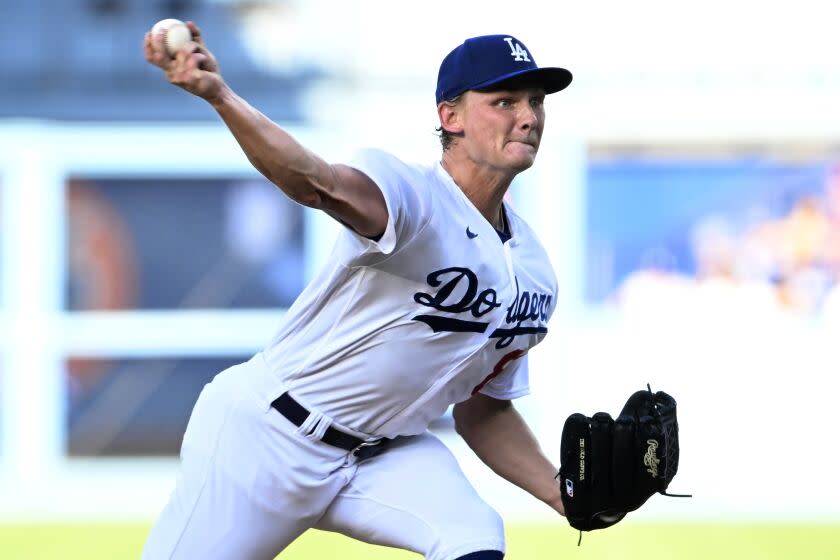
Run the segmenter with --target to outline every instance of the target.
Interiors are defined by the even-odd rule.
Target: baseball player
[[[566,88],[573,78],[565,68],[539,68],[524,43],[509,35],[471,37],[452,51],[441,63],[436,94],[443,148],[441,160],[430,165],[408,164],[381,150],[362,150],[346,164],[328,164],[244,101],[227,86],[195,23],[188,23],[194,39],[170,60],[158,35],[145,35],[145,59],[163,70],[168,81],[211,103],[255,167],[295,202],[324,211],[344,225],[328,263],[292,305],[272,342],[247,362],[221,372],[200,394],[185,432],[181,452],[181,471],[174,491],[147,539],[143,559],[272,559],[309,527],[339,532],[362,541],[411,550],[435,560],[496,560],[504,557],[503,520],[477,494],[446,447],[426,429],[453,404],[456,429],[489,468],[564,514],[556,469],[510,401],[529,392],[527,352],[544,337],[556,302],[557,283],[546,253],[527,224],[502,199],[513,179],[534,163],[544,125],[544,96]]]

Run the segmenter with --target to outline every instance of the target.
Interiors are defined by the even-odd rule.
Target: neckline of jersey
[[[435,165],[436,171],[441,177],[446,185],[452,190],[456,191],[461,198],[472,211],[497,234],[503,245],[507,244],[511,245],[515,244],[514,237],[514,230],[511,218],[511,209],[506,201],[502,200],[503,210],[503,216],[506,226],[506,231],[502,231],[495,228],[482,214],[456,183],[443,166],[439,159]]]

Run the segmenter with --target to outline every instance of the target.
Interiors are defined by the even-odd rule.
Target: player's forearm
[[[559,487],[554,477],[558,470],[545,455],[531,430],[516,409],[512,405],[484,416],[480,420],[462,416],[461,421],[455,423],[459,433],[480,459],[499,475],[538,498],[562,514],[563,508]]]
[[[304,147],[288,133],[225,86],[220,92],[209,101],[231,132],[254,167],[292,199],[307,206],[320,208],[325,194],[330,188],[332,177],[332,169],[325,161]]]

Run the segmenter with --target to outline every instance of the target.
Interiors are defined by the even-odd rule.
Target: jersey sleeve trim
[[[363,150],[356,153],[347,165],[366,175],[377,187],[382,194],[387,208],[388,218],[384,234],[378,239],[373,239],[360,235],[351,228],[346,228],[355,238],[363,243],[369,251],[379,252],[387,255],[395,250],[397,243],[397,223],[403,204],[400,188],[399,181],[395,181],[393,176],[389,176],[387,168],[383,165],[382,157],[385,153],[375,150]]]
[[[511,400],[525,396],[530,394],[530,386],[526,386],[514,390],[506,391],[495,391],[488,387],[482,388],[479,392],[484,395],[501,400]]]

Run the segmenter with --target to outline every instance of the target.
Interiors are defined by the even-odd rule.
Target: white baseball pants
[[[505,550],[501,516],[481,499],[461,471],[452,453],[430,433],[395,440],[382,454],[361,462],[347,452],[306,435],[314,425],[327,425],[314,413],[299,429],[266,403],[265,389],[274,381],[260,353],[249,361],[225,370],[204,388],[194,408],[182,443],[180,472],[173,494],[153,527],[144,549],[142,560],[271,560],[309,527],[338,532],[362,541],[415,551],[432,560],[452,560],[479,550]]]

